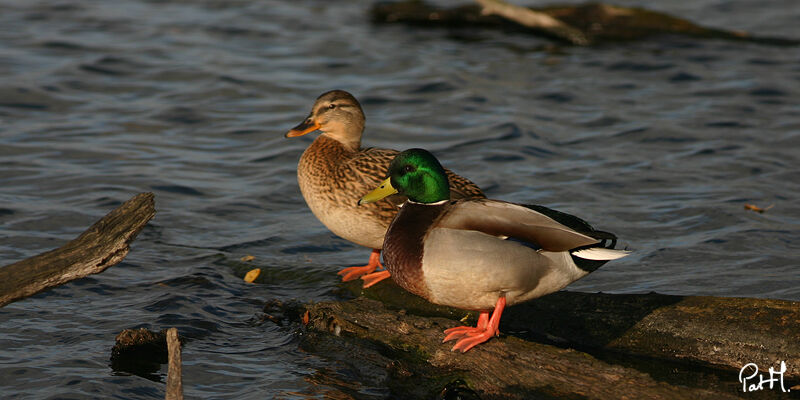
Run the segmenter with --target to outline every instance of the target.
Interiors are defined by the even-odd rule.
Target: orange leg
[[[345,268],[338,272],[338,275],[342,275],[342,281],[345,282],[357,279],[363,275],[373,273],[378,267],[383,268],[383,266],[380,262],[380,256],[381,250],[373,249],[370,256],[368,264],[364,266],[356,266]]]
[[[499,334],[499,321],[506,304],[506,297],[500,297],[497,301],[495,308],[489,319],[489,312],[482,312],[478,322],[477,327],[461,327],[451,328],[445,331],[446,336],[443,342],[459,338],[451,351],[459,350],[465,352],[477,345],[486,341]]]

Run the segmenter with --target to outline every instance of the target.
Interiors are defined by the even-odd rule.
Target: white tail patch
[[[591,248],[579,250],[571,252],[572,255],[585,259],[590,260],[613,260],[621,258],[627,256],[632,252],[625,250],[619,250],[602,248],[596,247],[598,248]]]

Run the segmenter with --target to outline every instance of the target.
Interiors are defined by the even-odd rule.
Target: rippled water
[[[606,266],[571,286],[571,290],[767,297],[800,300],[800,161],[800,52],[795,48],[673,38],[589,48],[545,48],[551,42],[523,35],[480,31],[454,31],[371,25],[364,14],[370,2],[136,1],[49,1],[5,0],[0,23],[0,266],[58,246],[138,191],[155,191],[158,214],[139,236],[125,262],[105,271],[0,309],[0,391],[4,398],[162,398],[163,383],[111,371],[108,359],[115,334],[128,327],[177,328],[192,340],[184,349],[184,388],[194,398],[246,398],[323,396],[332,386],[315,378],[322,370],[348,378],[338,366],[299,350],[291,329],[257,319],[265,300],[272,298],[308,300],[336,299],[337,269],[366,261],[368,252],[330,234],[307,210],[295,182],[295,163],[313,136],[288,141],[281,135],[305,116],[318,93],[335,88],[350,90],[361,100],[368,118],[364,144],[396,148],[429,147],[445,164],[481,185],[491,197],[543,204],[584,217],[599,228],[616,232],[635,254]],[[792,1],[681,1],[665,2],[621,1],[617,4],[655,7],[708,25],[782,36],[799,36],[800,14]],[[239,258],[249,253],[267,277],[262,285],[245,284],[240,278]],[[382,397],[387,388],[355,385],[350,394]],[[774,205],[765,215],[743,210],[743,204]]]

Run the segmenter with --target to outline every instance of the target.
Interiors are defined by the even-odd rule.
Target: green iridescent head
[[[426,150],[416,148],[404,151],[397,155],[390,165],[388,172],[389,177],[377,188],[362,198],[358,204],[368,203],[379,200],[394,193],[399,193],[406,196],[412,201],[423,203],[433,203],[450,199],[449,183],[444,169],[434,155]]]

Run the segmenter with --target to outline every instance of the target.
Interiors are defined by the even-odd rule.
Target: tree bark
[[[58,285],[93,274],[98,273],[120,262],[128,253],[130,244],[155,213],[154,204],[154,195],[150,193],[141,193],[130,199],[98,221],[75,239],[58,248],[4,267],[0,268],[0,307],[12,302],[32,295]]]
[[[443,330],[460,324],[456,321],[439,317],[423,317],[387,309],[382,302],[359,297],[353,301],[317,303],[306,307],[309,317],[301,346],[305,349],[347,363],[358,371],[364,371],[369,365],[389,370],[389,386],[395,396],[429,398],[448,389],[444,382],[459,382],[483,399],[572,398],[601,399],[623,398],[638,399],[731,399],[737,397],[727,393],[673,385],[655,380],[647,374],[634,369],[607,363],[582,352],[523,340],[512,336],[491,339],[466,353],[451,352],[452,343],[442,344]]]

